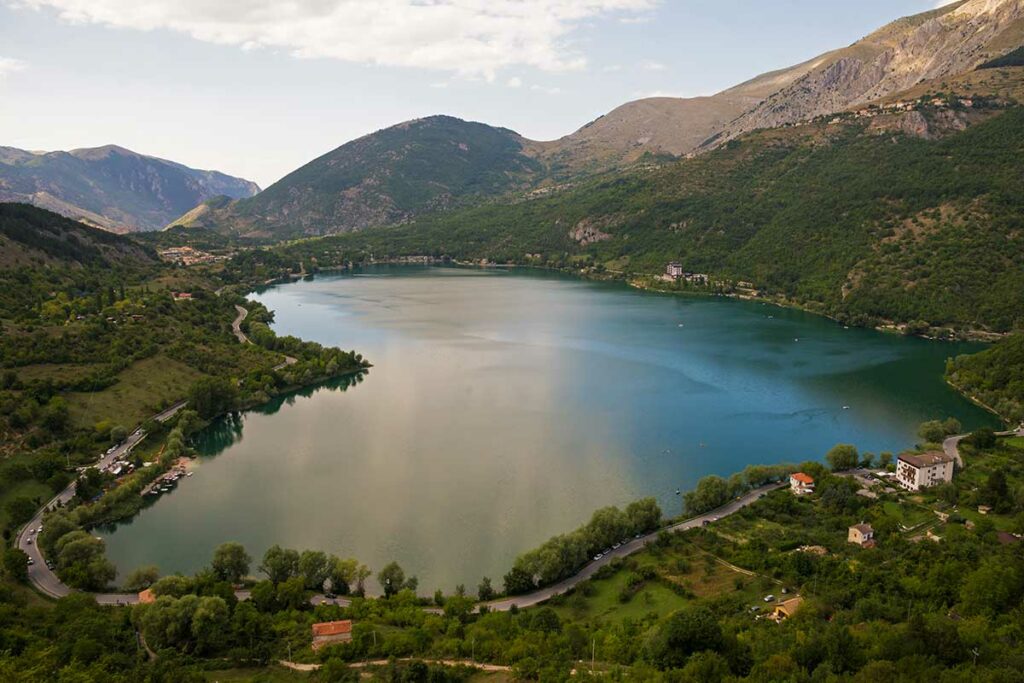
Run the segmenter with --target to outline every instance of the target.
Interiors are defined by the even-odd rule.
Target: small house
[[[874,547],[875,544],[873,527],[870,524],[862,523],[849,527],[848,533],[848,542],[863,547]]]
[[[803,597],[797,596],[774,605],[771,617],[774,621],[778,622],[791,617],[798,611],[803,601]]]
[[[666,273],[669,277],[676,278],[683,276],[684,272],[682,264],[678,262],[670,262],[666,268]]]
[[[317,650],[328,645],[351,641],[353,624],[352,620],[340,620],[336,621],[315,623],[312,626],[312,650]]]
[[[802,472],[797,472],[790,475],[790,484],[791,490],[794,495],[803,495],[813,493],[815,484],[814,479],[810,476]]]

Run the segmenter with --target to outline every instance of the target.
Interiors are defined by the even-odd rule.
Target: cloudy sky
[[[557,139],[627,100],[653,95],[691,96],[710,94],[763,72],[797,63],[824,51],[853,42],[891,19],[933,8],[942,0],[491,0],[125,0],[0,0],[0,145],[50,150],[114,143],[142,152],[250,178],[265,186],[305,162],[353,138],[404,120],[439,112],[508,127],[534,139]]]

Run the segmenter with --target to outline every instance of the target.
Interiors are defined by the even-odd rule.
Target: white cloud
[[[507,87],[512,88],[520,88],[523,83],[521,78],[517,77],[511,77],[507,82]]]
[[[0,0],[12,6],[54,10],[63,21],[142,30],[168,29],[202,41],[245,48],[262,47],[284,49],[299,57],[333,58],[350,62],[433,69],[492,78],[499,69],[519,64],[552,72],[583,68],[587,60],[569,45],[569,34],[584,20],[610,16],[627,17],[653,9],[662,0],[292,0],[286,3],[273,0]]]
[[[23,70],[27,65],[22,61],[14,58],[0,57],[0,80],[4,79],[8,74]]]
[[[549,87],[537,85],[530,85],[531,90],[551,95],[557,95],[562,92],[560,88],[556,87]]]

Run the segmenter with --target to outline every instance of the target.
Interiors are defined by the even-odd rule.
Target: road
[[[962,469],[965,466],[958,447],[960,442],[969,436],[969,434],[963,434],[946,438],[943,443],[943,449],[946,455],[954,458],[958,468]],[[1017,430],[1013,430],[995,433],[998,436],[1017,436],[1024,437],[1024,425],[1021,425]]]
[[[546,601],[555,596],[566,592],[590,578],[601,568],[618,559],[624,558],[641,550],[651,543],[655,542],[661,531],[675,533],[703,526],[723,517],[728,516],[748,506],[757,500],[764,494],[787,485],[785,482],[763,486],[713,511],[697,516],[631,541],[605,555],[599,560],[590,562],[577,574],[558,583],[528,594],[493,601],[482,604],[493,611],[507,611],[513,607],[522,608],[533,606]]]
[[[30,581],[40,591],[50,596],[59,598],[67,595],[73,591],[67,586],[47,567],[36,542],[37,531],[42,525],[45,512],[59,502],[66,505],[75,495],[76,483],[72,482],[38,511],[20,532],[16,540],[16,546],[25,552],[34,562],[28,568]],[[145,438],[146,434],[140,427],[130,434],[124,441],[109,452],[104,454],[93,466],[102,469],[131,452],[133,448]],[[159,422],[166,422],[185,406],[185,402],[181,401],[153,416]],[[116,604],[127,596],[120,594],[97,595],[97,601],[103,604]]]
[[[238,314],[236,318],[232,323],[232,331],[241,343],[248,344],[253,343],[241,329],[241,324],[248,315],[248,310],[241,306],[236,304],[235,308]],[[275,366],[271,369],[276,371],[298,362],[296,358],[285,355],[285,361]]]

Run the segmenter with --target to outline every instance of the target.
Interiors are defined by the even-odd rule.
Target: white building
[[[900,486],[911,491],[915,491],[928,487],[952,481],[954,469],[954,458],[942,452],[930,452],[919,455],[907,454],[900,455],[897,461],[896,474],[896,479]]]
[[[815,482],[813,478],[802,472],[798,472],[790,475],[790,484],[791,490],[794,495],[806,495],[814,492]]]
[[[673,278],[678,278],[683,276],[684,274],[683,266],[678,262],[672,262],[667,265],[666,270],[667,275]]]

